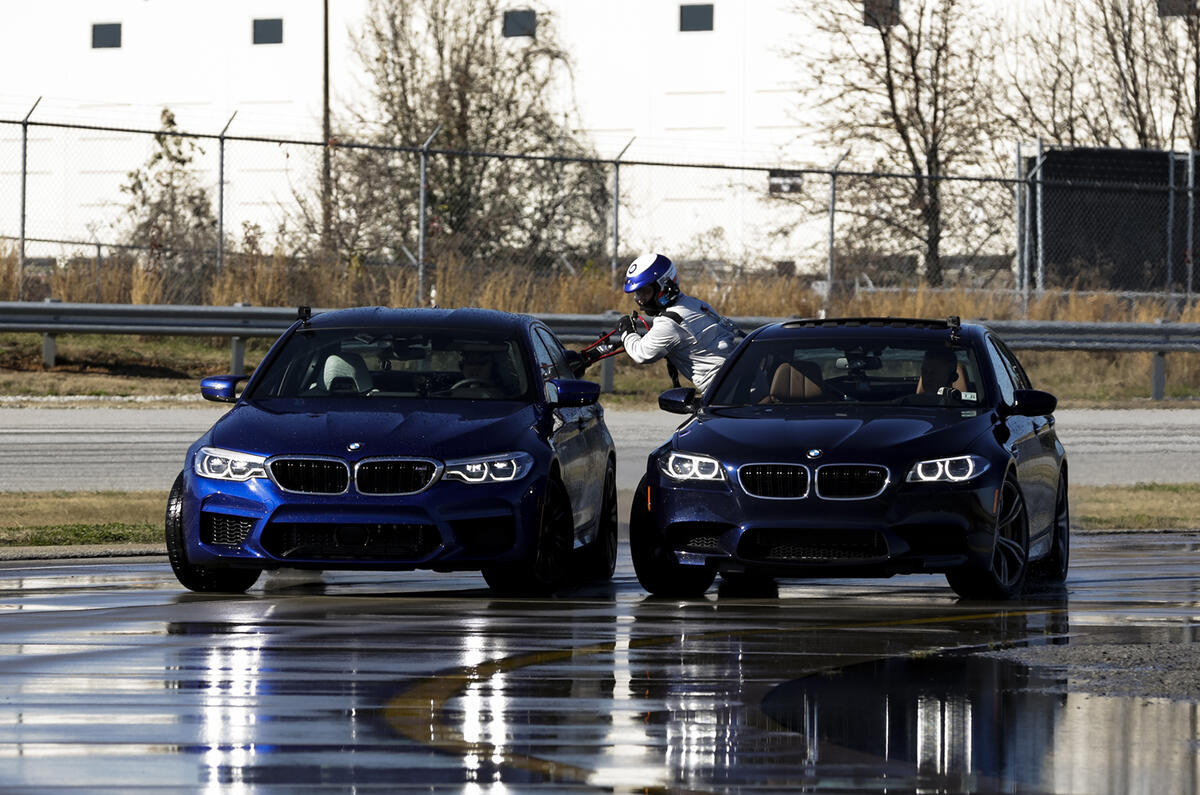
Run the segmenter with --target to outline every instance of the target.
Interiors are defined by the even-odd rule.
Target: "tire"
[[[613,577],[617,558],[619,521],[615,477],[615,463],[610,460],[606,468],[601,509],[599,518],[596,538],[580,551],[579,569],[581,575],[585,580],[608,581]]]
[[[183,528],[182,504],[183,476],[182,471],[177,477],[169,493],[164,525],[166,545],[170,564],[179,582],[190,590],[203,593],[242,593],[249,589],[259,578],[262,570],[250,568],[229,568],[206,566],[189,562]]]
[[[1070,547],[1070,519],[1068,486],[1065,474],[1060,474],[1057,490],[1050,551],[1046,558],[1031,564],[1030,575],[1042,583],[1051,584],[1060,584],[1066,581],[1069,567]]]
[[[1029,568],[1028,557],[1029,542],[1028,519],[1024,498],[1015,479],[1009,475],[1001,487],[1000,503],[997,514],[992,554],[986,566],[969,565],[947,572],[946,577],[951,588],[962,598],[1009,600],[1021,595]]]
[[[655,528],[645,499],[647,484],[644,477],[635,493],[630,516],[629,532],[631,554],[637,577],[643,588],[653,595],[684,597],[700,596],[711,586],[716,576],[715,570],[707,567],[682,565],[675,560],[673,551],[666,547]]]
[[[490,589],[501,593],[517,595],[545,595],[553,592],[564,583],[569,572],[574,539],[574,525],[569,497],[564,486],[557,477],[552,476],[548,481],[542,504],[537,540],[533,554],[529,559],[515,563],[496,564],[483,567],[482,574]]]

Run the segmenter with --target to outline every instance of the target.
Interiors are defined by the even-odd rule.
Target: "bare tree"
[[[1034,21],[1017,34],[1010,50],[1016,54],[1006,73],[1012,104],[1005,117],[1019,134],[1061,145],[1169,149],[1186,142],[1192,149],[1200,145],[1200,103],[1197,99],[1200,26],[1196,17],[1161,17],[1157,0],[1085,0],[1076,4],[1048,0],[1028,17]]]
[[[342,257],[380,257],[401,261],[415,251],[418,227],[420,146],[435,133],[428,162],[428,236],[431,259],[488,260],[503,258],[534,265],[555,262],[564,254],[578,256],[603,250],[608,202],[606,170],[600,165],[570,160],[592,154],[573,133],[556,101],[571,80],[567,55],[556,42],[552,16],[538,12],[535,37],[506,38],[500,34],[505,6],[500,0],[373,0],[358,45],[371,100],[357,111],[341,138],[369,142],[367,147],[345,146],[335,150],[333,239]],[[311,212],[309,226],[318,220]]]
[[[208,188],[200,184],[192,170],[193,161],[202,151],[194,140],[179,133],[173,112],[165,108],[161,114],[161,130],[155,134],[156,147],[143,167],[128,173],[126,182],[120,189],[130,197],[127,207],[128,225],[122,237],[124,243],[142,249],[146,266],[162,280],[164,302],[202,302],[205,271],[215,259],[217,244],[217,225]]]
[[[992,93],[993,55],[987,43],[994,33],[975,0],[906,0],[898,16],[887,3],[865,3],[861,0],[833,0],[800,8],[826,38],[823,46],[809,43],[794,55],[817,76],[819,104],[812,110],[813,128],[834,151],[852,150],[851,162],[868,163],[875,171],[907,174],[909,178],[846,181],[846,191],[839,196],[839,216],[846,210],[857,220],[848,234],[866,241],[881,255],[911,255],[920,259],[928,285],[943,283],[943,248],[949,233],[966,235],[955,246],[975,250],[985,244],[977,235],[993,236],[995,228],[971,223],[968,217],[948,224],[953,214],[977,215],[981,208],[944,178],[995,162],[991,148],[998,112]],[[886,15],[872,16],[874,7],[888,9]]]

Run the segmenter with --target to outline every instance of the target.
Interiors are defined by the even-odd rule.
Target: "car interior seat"
[[[927,380],[925,369],[923,366],[922,373],[919,379],[916,390],[916,394],[936,394],[938,389],[948,384],[943,383],[935,383],[937,379]],[[961,392],[970,391],[965,366],[961,361],[956,367],[956,372],[954,381],[948,385]]]
[[[785,362],[779,365],[774,372],[768,394],[760,403],[791,403],[809,400],[819,400],[826,396],[821,384],[822,379],[819,366],[815,362],[798,361],[796,362]]]
[[[371,390],[373,386],[371,374],[362,356],[351,352],[342,352],[328,355],[323,366],[321,383],[325,390],[332,393],[343,392],[355,392],[363,394]]]

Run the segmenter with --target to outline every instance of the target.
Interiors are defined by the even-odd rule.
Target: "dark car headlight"
[[[917,462],[911,469],[906,478],[907,482],[924,483],[946,482],[951,483],[965,482],[985,472],[989,467],[988,461],[981,456],[973,455],[962,455],[951,457],[925,460]]]
[[[673,480],[680,481],[694,480],[709,481],[723,480],[725,476],[722,465],[717,459],[704,455],[675,451],[671,451],[666,457],[658,459],[661,472]]]
[[[523,452],[512,452],[498,455],[450,460],[445,463],[443,477],[469,483],[504,482],[519,480],[530,471],[534,463],[533,455]]]
[[[202,477],[240,482],[255,478],[266,478],[265,457],[242,452],[209,447],[205,447],[200,449],[194,460],[194,473]]]

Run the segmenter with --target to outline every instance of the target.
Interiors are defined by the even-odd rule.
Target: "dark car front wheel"
[[[184,534],[183,511],[183,472],[177,477],[170,491],[165,516],[165,540],[170,564],[179,582],[192,591],[208,593],[243,593],[257,581],[261,572],[257,569],[219,568],[194,564],[189,561]]]
[[[999,497],[992,554],[986,565],[969,565],[947,572],[946,577],[951,588],[962,598],[1008,600],[1019,596],[1023,588],[1029,566],[1028,561],[1029,536],[1026,504],[1015,477],[1008,476],[1003,483]]]
[[[537,540],[532,555],[525,560],[514,563],[493,564],[483,567],[482,574],[490,588],[501,593],[539,595],[553,592],[564,582],[569,569],[574,537],[574,523],[569,497],[565,487],[557,477],[550,477],[543,500]]]
[[[712,585],[716,575],[715,570],[702,566],[681,565],[675,558],[674,553],[660,536],[654,525],[647,502],[647,484],[644,477],[635,492],[630,518],[630,550],[637,578],[643,587],[652,594],[667,596],[696,596],[702,594]]]

